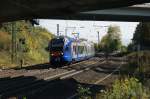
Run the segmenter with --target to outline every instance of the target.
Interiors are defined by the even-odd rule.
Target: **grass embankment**
[[[117,80],[116,80],[112,86],[112,89],[109,89],[100,94],[97,94],[97,99],[101,99],[100,97],[101,95],[102,99],[148,99],[150,98],[149,94],[150,96],[150,92],[149,89],[143,86],[141,82],[139,82],[139,80],[133,77],[134,78],[128,78]]]
[[[128,60],[128,64],[129,62],[127,70],[132,72],[133,74],[133,72],[136,73],[140,72],[146,74],[146,73],[150,73],[150,51],[142,51],[138,52],[134,52],[130,54],[127,56]]]
[[[122,74],[124,75],[120,75],[120,79],[116,80],[112,85],[112,88],[106,88],[106,90],[100,90],[99,92],[95,93],[91,93],[91,94],[95,94],[95,99],[150,99],[150,79],[146,77],[147,73],[149,76],[150,70],[150,51],[142,51],[138,52],[134,52],[127,55],[128,62],[127,66],[122,66],[126,68],[121,69],[123,70]],[[88,94],[83,94],[79,97],[82,99],[85,99],[85,96],[88,99],[92,99],[92,95],[91,96]],[[87,93],[86,90],[85,93]],[[83,87],[82,90],[84,89]],[[86,87],[85,89],[87,89]]]
[[[128,62],[127,66],[123,66],[126,68],[122,69],[126,72],[125,73],[122,77],[121,75],[121,79],[117,80],[112,86],[112,89],[110,89],[104,92],[103,98],[106,99],[150,99],[150,79],[146,77],[149,75],[150,75],[150,51],[146,50],[148,51],[145,51],[133,52],[127,55]],[[99,97],[98,99],[100,99]]]
[[[14,60],[13,64],[11,61],[12,49],[11,51],[12,43],[12,38],[11,40],[12,34],[12,23],[4,23],[0,29],[0,68],[8,68],[13,66],[19,66],[20,64],[20,60],[22,59],[24,63],[22,64],[26,65],[29,64],[34,64],[48,62],[49,57],[49,53],[48,52],[47,53],[45,49],[48,45],[49,40],[55,36],[53,35],[44,28],[37,26],[33,27],[29,22],[23,21],[16,21],[18,22],[13,22],[16,32],[15,30],[16,36],[16,45],[15,50],[16,48],[16,52],[14,55]],[[23,39],[24,39],[24,44],[23,44],[18,40]]]
[[[149,87],[145,87],[138,79],[133,77],[130,78],[128,77],[120,79],[119,79],[115,81],[112,85],[112,88],[107,89],[103,90],[99,90],[99,92],[93,93],[91,92],[89,88],[85,88],[80,86],[77,91],[78,91],[79,97],[79,99],[150,99],[150,91]]]

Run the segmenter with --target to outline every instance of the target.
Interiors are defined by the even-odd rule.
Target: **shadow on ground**
[[[71,96],[77,93],[77,89],[79,84],[84,87],[87,87],[92,86],[91,90],[93,94],[94,93],[101,90],[105,88],[105,86],[101,85],[93,85],[84,83],[80,83],[75,80],[71,78],[71,79],[62,80],[58,79],[50,81],[40,80],[35,77],[31,76],[26,77],[23,76],[12,78],[6,77],[8,78],[0,78],[0,89],[1,99],[7,99],[9,97],[17,97],[17,99],[24,99],[22,98],[31,99],[66,99]],[[73,99],[77,99],[77,97],[76,97]]]

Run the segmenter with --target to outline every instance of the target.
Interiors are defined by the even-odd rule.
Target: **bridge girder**
[[[2,0],[0,4],[0,22],[4,22],[17,20],[24,19],[42,18],[51,19],[56,19],[60,17],[62,19],[82,19],[81,17],[89,16],[90,17],[94,15],[90,14],[84,14],[84,16],[81,12],[96,10],[101,10],[105,9],[121,7],[130,6],[136,4],[145,3],[150,1],[148,0]],[[95,20],[91,18],[90,20]],[[84,18],[87,19],[88,21],[88,18]],[[101,16],[103,16],[102,14]]]

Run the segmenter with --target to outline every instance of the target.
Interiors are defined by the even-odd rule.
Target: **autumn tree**
[[[121,34],[120,27],[118,26],[109,26],[108,31],[108,32],[102,39],[100,43],[100,48],[104,53],[105,51],[106,58],[108,55],[108,54],[114,51],[116,51],[120,49],[122,45],[121,42]]]

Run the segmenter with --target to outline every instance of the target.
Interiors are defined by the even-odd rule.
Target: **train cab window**
[[[64,40],[62,39],[53,39],[51,42],[51,50],[63,50],[64,42]]]

